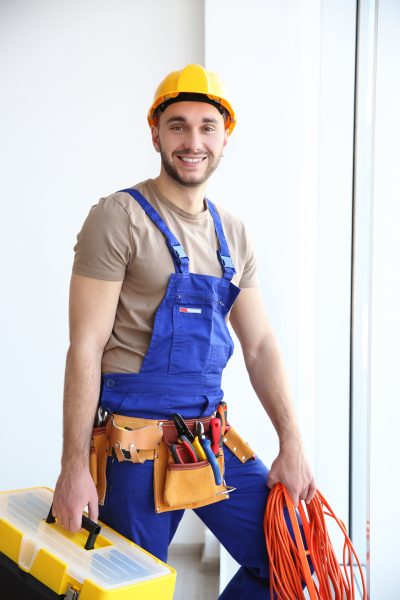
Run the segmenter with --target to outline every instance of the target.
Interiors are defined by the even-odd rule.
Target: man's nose
[[[198,153],[202,151],[203,147],[200,133],[195,130],[189,130],[185,136],[184,145],[185,150],[189,150],[194,153]]]

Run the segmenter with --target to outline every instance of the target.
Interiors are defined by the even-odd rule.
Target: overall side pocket
[[[216,496],[216,486],[213,472],[210,464],[207,460],[195,463],[186,463],[182,464],[168,463],[164,493],[164,502],[171,508],[206,501]]]
[[[173,510],[197,508],[223,500],[229,499],[229,490],[224,481],[221,486],[216,485],[211,465],[208,461],[179,464],[170,461],[171,456],[166,443],[163,443],[156,454],[154,464],[154,493],[155,511],[159,513]],[[224,457],[222,452],[217,461],[221,474],[224,474]]]

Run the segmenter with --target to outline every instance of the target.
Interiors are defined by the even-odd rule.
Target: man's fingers
[[[277,480],[269,474],[267,480],[266,484],[269,489],[272,489],[277,482],[278,484],[278,480]]]
[[[73,513],[72,512],[69,519],[66,525],[65,525],[67,529],[74,533],[78,532],[81,529],[82,525],[82,512],[77,511]]]
[[[310,503],[314,496],[316,491],[316,487],[314,482],[313,480],[310,484],[305,487],[299,496],[299,501],[305,501],[307,505],[309,503]]]
[[[309,486],[307,485],[302,491],[299,496],[299,500],[301,501],[305,501],[308,496],[309,492]]]
[[[89,472],[85,469],[81,471],[71,470],[73,471],[66,470],[61,473],[57,482],[53,500],[53,515],[57,517],[58,523],[68,530],[74,533],[78,532],[82,526],[82,519],[83,511],[88,504],[89,508],[89,518],[97,522],[98,517],[98,501],[97,492]]]
[[[313,480],[308,489],[307,497],[306,497],[305,501],[307,504],[310,503],[314,496],[316,492],[316,486],[314,481]]]
[[[299,492],[288,485],[281,481],[282,484],[284,484],[293,502],[295,507],[297,508],[299,501]],[[267,480],[267,488],[272,489],[276,484],[280,482],[279,478],[278,480],[273,477],[269,476]]]
[[[298,492],[292,489],[287,488],[289,494],[293,502],[295,508],[297,508],[299,503],[299,497],[300,499],[299,492]]]
[[[89,518],[93,521],[97,522],[99,514],[98,504],[98,500],[97,498],[93,499],[93,498],[89,501],[88,506],[88,510]]]
[[[66,510],[58,512],[53,509],[52,514],[57,520],[58,524],[59,524],[66,529],[74,533],[78,532],[82,526],[82,512],[79,511],[79,509],[67,508]]]
[[[289,478],[284,476],[281,478],[275,476],[276,469],[271,467],[266,484],[269,489],[272,489],[280,481],[286,488],[296,509],[300,501],[304,501],[310,503],[316,491],[316,485],[313,477],[310,482],[305,478],[301,481],[289,481]]]
[[[68,529],[69,520],[67,516],[62,514],[57,516],[57,522],[63,527]]]

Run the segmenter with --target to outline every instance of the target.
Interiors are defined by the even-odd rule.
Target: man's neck
[[[198,214],[204,210],[204,202],[206,183],[200,185],[195,187],[188,187],[180,184],[174,180],[165,173],[161,172],[159,176],[153,180],[154,182],[161,193],[168,198],[168,200],[180,208],[192,214]]]

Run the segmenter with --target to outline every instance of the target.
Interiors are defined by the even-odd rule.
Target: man
[[[207,427],[222,398],[221,373],[234,348],[226,325],[228,318],[240,342],[250,380],[279,437],[280,451],[269,471],[257,457],[243,460],[225,446],[225,484],[238,488],[226,499],[196,508],[196,512],[242,566],[220,598],[267,598],[268,564],[261,523],[269,488],[279,481],[286,485],[296,505],[300,499],[310,501],[315,492],[315,483],[305,457],[277,347],[266,317],[256,279],[254,254],[242,222],[204,198],[208,179],[216,168],[235,124],[235,116],[220,78],[197,65],[188,65],[181,71],[170,73],[157,89],[148,117],[154,149],[162,156],[159,176],[101,200],[91,211],[78,237],[70,293],[70,322],[71,338],[66,367],[64,409],[64,442],[61,472],[54,495],[54,513],[64,526],[74,532],[80,528],[81,512],[88,503],[90,518],[98,518],[98,496],[89,469],[89,451],[92,427],[98,403],[110,413],[165,426],[177,412],[185,419],[202,419]],[[153,470],[158,454],[152,449],[151,460],[116,460],[110,457],[107,466],[107,492],[99,517],[165,561],[168,548],[184,510],[162,510],[153,499]]]

